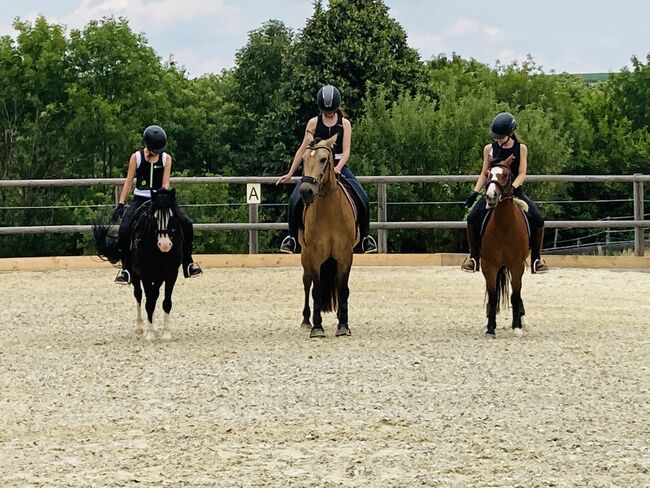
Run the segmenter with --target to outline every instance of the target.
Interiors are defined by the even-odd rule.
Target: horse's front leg
[[[310,297],[310,290],[312,283],[312,279],[310,274],[305,270],[303,273],[303,281],[305,297],[304,307],[302,312],[303,318],[302,322],[301,327],[311,329],[311,325],[310,318],[311,313],[309,301]]]
[[[132,279],[133,293],[137,303],[136,316],[136,322],[135,333],[139,335],[143,334],[144,328],[143,329],[142,308],[142,298],[143,294],[140,279],[133,274],[132,275]]]
[[[486,287],[488,295],[487,314],[487,328],[486,335],[493,338],[495,337],[496,323],[497,296],[497,275],[496,270],[491,269],[491,267],[482,265],[482,268],[486,283]]]
[[[320,293],[320,277],[318,273],[314,273],[313,276],[312,296],[314,304],[313,309],[313,325],[310,334],[310,338],[321,337],[325,337],[325,333],[322,324],[321,308],[322,309]]]
[[[144,333],[144,339],[147,343],[153,341],[155,338],[153,322],[153,315],[158,297],[160,292],[159,289],[162,283],[158,281],[153,283],[144,282],[145,294],[146,299],[145,304],[145,309],[147,313],[147,324]]]
[[[337,312],[338,324],[336,336],[347,336],[351,335],[348,323],[348,308],[349,288],[348,284],[351,265],[347,265],[338,278],[340,283],[338,293],[338,308]]]
[[[173,276],[168,277],[167,281],[165,281],[164,298],[162,305],[163,307],[164,314],[162,332],[161,336],[161,340],[166,341],[171,341],[172,339],[169,324],[170,318],[170,314],[172,307],[172,295],[177,276],[175,273]]]

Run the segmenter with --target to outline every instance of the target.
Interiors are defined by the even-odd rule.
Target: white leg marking
[[[141,303],[137,303],[137,307],[136,324],[135,333],[139,335],[143,334],[143,324],[142,313],[141,309],[142,309]]]
[[[168,313],[164,313],[163,325],[162,332],[161,340],[166,341],[170,341],[173,339],[172,338],[169,326],[169,322],[170,318]]]
[[[518,338],[519,338],[523,337],[523,333],[522,329],[518,328],[515,328],[514,331],[514,336]]]

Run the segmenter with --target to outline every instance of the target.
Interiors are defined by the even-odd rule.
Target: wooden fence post
[[[259,252],[258,235],[258,231],[251,229],[249,232],[249,254],[256,254]],[[255,203],[251,204],[248,204],[249,210],[249,223],[258,223],[259,221],[258,207],[259,205]]]
[[[643,181],[633,181],[633,188],[634,212],[634,220],[644,220],[644,197]],[[637,256],[644,256],[645,250],[644,227],[634,227],[634,254]],[[634,176],[642,176],[638,173],[635,173]]]
[[[379,182],[377,194],[378,198],[378,208],[377,219],[378,223],[382,223],[387,222],[387,184],[384,182]],[[387,229],[378,229],[378,253],[388,253],[387,244]]]

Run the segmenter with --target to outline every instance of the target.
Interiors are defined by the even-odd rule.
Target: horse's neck
[[[516,214],[519,210],[513,199],[508,199],[500,202],[493,211],[493,220],[497,225],[501,225],[507,227],[512,225],[513,219],[516,218]]]

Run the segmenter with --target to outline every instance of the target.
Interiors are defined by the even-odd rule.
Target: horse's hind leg
[[[338,304],[337,317],[339,321],[336,336],[347,336],[351,335],[348,323],[348,308],[349,288],[348,284],[350,271],[350,266],[341,274],[339,279]]]
[[[172,308],[172,295],[174,287],[176,280],[176,275],[172,276],[165,283],[164,295],[164,299],[162,304],[164,313],[162,332],[161,336],[161,340],[166,341],[171,341],[172,338],[169,326],[170,317],[170,313]]]
[[[133,276],[132,279],[133,292],[137,303],[136,316],[136,322],[135,333],[139,335],[143,334],[144,328],[143,329],[142,308],[142,296],[143,296],[141,284],[139,278]]]
[[[522,278],[524,270],[523,262],[521,267],[511,270],[511,280],[512,292],[511,296],[512,316],[512,327],[516,335],[520,335],[522,327],[523,303],[521,299]]]
[[[302,310],[303,319],[301,327],[311,329],[311,325],[310,318],[311,313],[309,301],[310,297],[310,290],[312,283],[312,279],[310,274],[305,271],[303,273],[303,281],[305,297],[305,301],[303,311]]]

